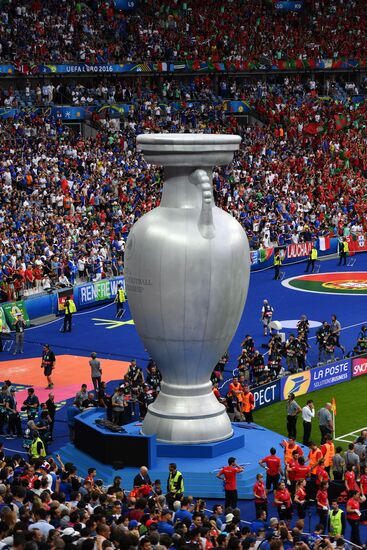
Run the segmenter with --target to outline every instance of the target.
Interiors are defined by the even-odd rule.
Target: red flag
[[[304,132],[312,135],[316,135],[325,131],[325,125],[322,123],[313,122],[313,123],[306,124],[303,128]]]
[[[334,415],[335,416],[336,416],[337,410],[336,405],[336,401],[334,397],[333,397],[331,402],[332,406],[331,409]]]

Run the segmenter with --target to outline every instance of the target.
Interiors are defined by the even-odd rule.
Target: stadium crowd
[[[261,546],[270,550],[296,549],[303,550],[333,549],[348,550],[352,547],[345,539],[351,539],[351,543],[361,546],[360,524],[366,520],[365,494],[367,490],[366,459],[366,429],[342,456],[340,447],[335,448],[330,438],[326,438],[322,446],[310,441],[309,450],[296,444],[293,437],[283,441],[284,457],[279,456],[274,446],[270,450],[270,454],[259,461],[259,470],[253,485],[254,507],[246,511],[246,521],[241,519],[242,512],[237,506],[236,476],[242,473],[243,467],[237,465],[234,457],[228,458],[228,465],[219,470],[218,477],[224,479],[225,507],[219,502],[209,507],[201,498],[196,500],[185,491],[184,474],[174,463],[169,464],[166,483],[159,480],[151,480],[148,469],[144,466],[137,470],[132,486],[124,488],[123,479],[117,474],[110,485],[99,478],[95,467],[88,468],[87,475],[81,476],[77,465],[71,462],[63,463],[59,455],[48,456],[39,431],[35,428],[31,435],[28,458],[19,454],[7,455],[0,443],[1,476],[0,491],[0,544],[3,549],[16,547],[23,550],[75,548],[86,550],[114,548],[148,550],[154,548],[161,550],[172,548],[206,550],[214,547],[244,550]],[[306,525],[307,514],[315,507],[320,520],[313,529]],[[265,480],[260,467],[266,470]],[[227,505],[230,499],[234,507]]]
[[[60,117],[28,111],[0,122],[1,138],[0,149],[0,289],[3,302],[33,293],[71,286],[81,280],[96,280],[123,273],[125,240],[134,221],[159,204],[163,171],[146,163],[136,148],[135,137],[142,132],[177,132],[240,133],[243,142],[231,166],[215,170],[213,181],[216,203],[237,218],[246,230],[252,250],[307,241],[326,235],[340,236],[367,231],[365,191],[367,173],[366,102],[349,97],[359,90],[344,81],[342,94],[335,78],[321,90],[314,78],[285,77],[282,82],[250,81],[201,75],[186,82],[163,77],[155,83],[105,80],[96,83],[54,84],[54,80],[24,83],[24,99],[32,105],[133,102],[133,109],[120,120],[92,116],[97,136],[85,139],[63,124]],[[282,550],[351,550],[344,536],[361,546],[359,526],[366,518],[366,430],[344,453],[325,435],[320,446],[307,439],[301,449],[291,437],[284,442],[284,460],[274,449],[260,462],[253,490],[254,508],[244,522],[236,503],[236,476],[242,471],[232,458],[217,476],[224,476],[226,507],[216,503],[210,511],[203,500],[186,495],[183,474],[171,463],[166,488],[142,466],[127,491],[118,475],[108,487],[92,467],[83,478],[76,465],[48,455],[47,447],[52,440],[56,411],[53,393],[41,404],[32,387],[19,412],[14,387],[6,380],[0,394],[0,435],[5,431],[8,438],[22,437],[28,458],[15,454],[8,456],[0,443],[0,550],[113,549],[163,550],[168,549],[208,550],[212,548]],[[265,67],[280,59],[359,58],[367,45],[364,29],[367,5],[364,1],[308,0],[303,14],[275,13],[272,3],[235,0],[229,3],[201,0],[199,11],[192,0],[186,2],[145,0],[138,11],[130,14],[115,11],[112,2],[20,0],[0,3],[0,63],[11,62],[27,75],[36,63],[109,63],[199,60],[239,65],[242,59],[261,62]],[[278,335],[271,335],[267,360],[248,334],[242,342],[236,373],[224,396],[220,387],[229,355],[222,358],[212,373],[213,392],[225,405],[231,419],[253,421],[254,399],[250,388],[277,378],[284,366],[291,372],[306,368],[308,347],[307,319],[301,318],[296,334],[282,344]],[[67,415],[72,439],[74,415],[93,406],[105,407],[108,418],[119,425],[132,420],[132,414],[142,419],[160,389],[160,373],[152,362],[145,373],[133,360],[123,382],[110,393],[98,373],[98,360],[92,353],[91,372],[94,392],[84,383]],[[243,128],[236,117],[222,111],[221,99],[248,100],[260,123]],[[316,338],[324,359],[332,358],[335,348],[342,348],[338,334],[326,322]],[[3,106],[18,107],[17,92],[11,84],[0,97]],[[306,533],[305,516],[314,505],[320,522],[312,532]],[[362,326],[355,352],[366,351],[367,328]],[[303,420],[313,411],[309,400],[301,411]],[[27,415],[27,428],[22,432],[20,411]],[[335,482],[343,483],[336,499]],[[169,101],[181,103],[177,110]],[[266,468],[266,481],[259,472]]]
[[[145,212],[159,204],[162,170],[146,164],[136,148],[135,136],[143,132],[220,132],[241,134],[243,140],[240,151],[231,165],[214,172],[214,193],[217,204],[237,218],[246,230],[252,249],[309,241],[320,235],[343,235],[366,230],[364,189],[367,171],[366,104],[321,99],[314,84],[298,85],[303,100],[299,105],[292,91],[293,85],[287,78],[281,87],[253,86],[251,102],[267,123],[242,128],[234,116],[225,114],[219,106],[192,106],[183,102],[181,110],[163,107],[149,98],[118,123],[115,119],[93,119],[99,130],[95,138],[84,139],[63,125],[59,117],[23,113],[1,122],[2,133],[0,175],[2,183],[0,193],[1,267],[2,300],[12,299],[26,290],[48,290],[56,286],[72,285],[78,277],[91,279],[122,273],[124,241],[132,224]]]
[[[141,3],[140,9],[131,13],[115,11],[114,2],[102,2],[73,0],[68,2],[33,0],[23,0],[19,2],[4,2],[0,22],[0,62],[18,62],[29,67],[37,63],[63,63],[68,62],[91,63],[108,63],[191,60],[235,63],[242,60],[259,61],[265,66],[278,59],[334,59],[338,57],[359,58],[367,45],[363,26],[366,15],[366,6],[364,0],[354,0],[350,3],[328,0],[306,0],[303,13],[283,12],[277,13],[272,2],[254,2],[235,0],[229,4],[202,0],[199,11],[192,0],[184,2],[147,0]]]

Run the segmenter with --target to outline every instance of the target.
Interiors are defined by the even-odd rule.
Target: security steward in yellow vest
[[[317,250],[314,245],[313,245],[308,257],[307,266],[305,272],[306,273],[308,273],[310,266],[311,268],[311,273],[313,273],[315,268],[315,263],[318,257],[318,253]]]
[[[120,284],[119,282],[118,287],[117,293],[116,295],[115,302],[117,306],[116,314],[116,318],[122,318],[125,312],[124,305],[126,301],[126,296],[121,282]]]
[[[332,500],[331,506],[333,506],[329,512],[329,531],[332,536],[340,535],[344,535],[346,524],[344,511],[339,508],[337,500]]]
[[[64,303],[64,321],[63,328],[60,332],[71,332],[72,326],[72,314],[76,312],[76,307],[72,297],[67,297]]]
[[[184,492],[184,482],[183,478],[182,473],[178,471],[175,463],[169,463],[169,474],[167,482],[167,489],[168,493],[166,495],[166,499],[169,506],[172,506],[174,501],[180,500]]]
[[[34,432],[33,440],[30,446],[29,451],[30,459],[35,459],[46,456],[46,451],[45,446],[37,431]]]
[[[275,271],[274,280],[278,280],[280,277],[280,268],[282,264],[282,262],[281,257],[279,252],[276,252],[274,256],[274,267]]]
[[[338,266],[342,265],[342,260],[344,266],[346,265],[346,261],[349,251],[349,247],[347,239],[344,237],[342,242],[339,243],[339,253],[340,257],[339,261]]]

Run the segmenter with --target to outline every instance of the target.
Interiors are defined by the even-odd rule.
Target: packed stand
[[[39,0],[24,0],[16,3],[10,2],[4,5],[0,21],[0,62],[17,62],[28,70],[33,63],[110,63],[197,60],[234,63],[244,60],[259,62],[265,67],[280,59],[319,59],[343,57],[358,59],[367,48],[364,26],[367,8],[364,0],[354,0],[350,3],[328,0],[305,0],[305,9],[301,14],[282,11],[278,14],[272,2],[235,0],[229,5],[203,0],[198,10],[196,3],[191,0],[182,3],[145,0],[136,12],[120,12],[114,9],[114,2],[88,2],[51,0],[46,3]]]
[[[254,105],[268,120],[267,124],[241,128],[234,116],[227,116],[219,106],[184,106],[178,111],[147,99],[123,120],[95,117],[94,122],[100,130],[95,139],[83,139],[61,123],[61,118],[25,114],[0,122],[4,137],[1,148],[1,228],[2,300],[12,299],[27,291],[48,291],[55,287],[73,285],[77,279],[93,279],[122,274],[124,242],[132,223],[144,213],[159,204],[162,176],[161,170],[146,164],[136,149],[135,138],[141,132],[183,132],[240,133],[243,139],[241,149],[231,166],[214,172],[214,193],[217,204],[234,215],[246,229],[252,249],[309,241],[320,235],[343,235],[366,228],[363,196],[367,164],[365,103],[355,104],[319,100],[315,82],[307,83],[308,90],[299,84],[300,94],[305,98],[298,107],[286,79],[280,94],[262,84],[260,97],[253,98]],[[13,206],[12,214],[6,208],[10,202]]]

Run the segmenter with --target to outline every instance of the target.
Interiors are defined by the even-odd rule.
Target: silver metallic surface
[[[133,227],[128,237],[125,254],[125,283],[128,300],[137,330],[148,352],[156,362],[163,376],[160,395],[148,410],[142,430],[145,435],[156,434],[158,440],[174,443],[195,443],[219,441],[232,436],[232,428],[224,407],[214,396],[209,378],[213,368],[228,347],[238,326],[243,310],[248,288],[250,268],[250,253],[245,231],[233,217],[214,205],[212,186],[212,166],[231,163],[234,151],[238,150],[241,137],[230,135],[185,134],[150,134],[138,136],[137,141],[147,161],[165,167],[161,205],[143,216]]]

